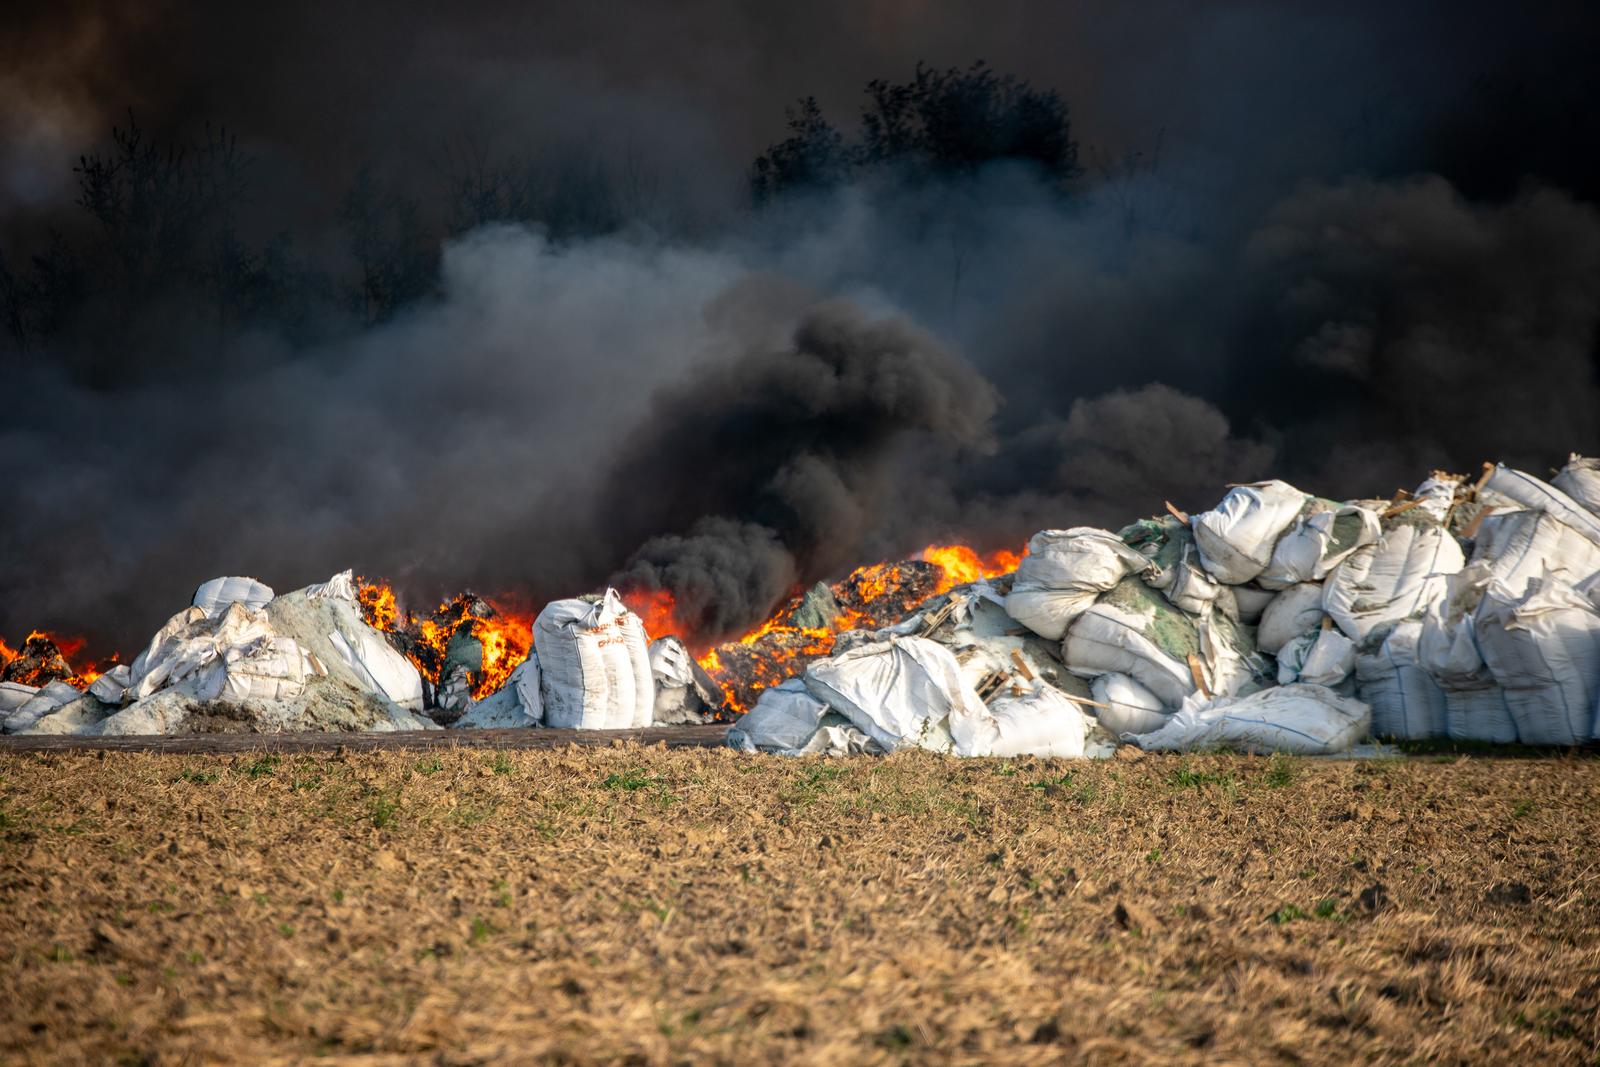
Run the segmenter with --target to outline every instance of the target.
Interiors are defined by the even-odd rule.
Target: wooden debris
[[[1415,498],[1390,507],[1380,514],[1380,519],[1385,519],[1393,517],[1417,507],[1424,503],[1423,498]]]
[[[1190,516],[1177,507],[1169,501],[1164,501],[1166,510],[1174,517],[1184,524],[1189,524],[1191,520]]]
[[[1035,675],[1029,667],[1020,650],[1014,648],[1010,654],[1013,662],[1016,666],[1018,670],[1026,680],[1031,681],[1035,680]]]
[[[1206,680],[1203,662],[1196,654],[1190,653],[1187,657],[1187,662],[1190,669],[1192,678],[1197,688],[1207,699],[1211,699],[1213,695],[1212,691]]]

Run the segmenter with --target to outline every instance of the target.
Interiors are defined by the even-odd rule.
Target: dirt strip
[[[726,723],[697,726],[674,726],[619,730],[594,730],[526,728],[345,733],[305,732],[271,734],[229,733],[172,736],[118,736],[24,735],[0,737],[0,753],[104,751],[186,753],[417,750],[458,749],[552,749],[568,745],[605,746],[628,741],[644,745],[662,744],[669,748],[721,746],[727,729]]]

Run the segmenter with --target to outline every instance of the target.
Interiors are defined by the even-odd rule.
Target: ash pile
[[[1191,516],[1174,508],[1114,532],[1084,527],[1036,533],[1014,576],[951,589],[887,628],[841,634],[830,653],[766,691],[729,733],[735,747],[781,753],[892,751],[909,745],[967,756],[1103,756],[1121,742],[1153,750],[1223,749],[1325,755],[1349,751],[1370,737],[1577,746],[1600,738],[1600,462],[1575,456],[1551,483],[1506,467],[1488,465],[1476,481],[1440,472],[1388,499],[1337,501],[1318,498],[1279,480],[1233,487],[1213,509]]]

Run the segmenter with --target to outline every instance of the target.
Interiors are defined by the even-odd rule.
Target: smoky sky
[[[425,5],[41,5],[14,15],[0,46],[0,250],[15,264],[75,222],[73,161],[131,112],[153,136],[193,137],[210,123],[237,133],[254,169],[243,229],[263,239],[287,229],[320,269],[340,270],[339,193],[367,165],[436,213],[438,186],[465,152],[515,156],[630,175],[629,224],[606,236],[562,241],[534,226],[493,225],[438,241],[438,290],[375,327],[304,337],[256,329],[160,351],[97,336],[94,366],[46,346],[1,354],[0,453],[9,473],[0,526],[0,636],[59,627],[129,653],[208,576],[248,572],[284,589],[347,567],[392,578],[415,603],[468,586],[534,605],[614,579],[673,588],[709,638],[747,626],[793,587],[946,537],[1009,548],[1041,527],[1122,523],[1171,501],[1192,511],[1210,505],[1226,484],[1275,474],[1327,495],[1388,494],[1438,468],[1502,459],[1541,473],[1573,451],[1600,450],[1596,349],[1600,304],[1600,164],[1586,117],[1595,94],[1595,19],[1583,5],[1220,3],[926,5],[900,2],[819,4]],[[1065,98],[1085,170],[1065,200],[1009,165],[905,189],[867,179],[753,210],[743,183],[752,156],[783,135],[783,107],[810,93],[841,126],[852,124],[867,80],[982,60]]]

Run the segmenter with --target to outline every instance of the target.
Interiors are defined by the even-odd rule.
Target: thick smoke
[[[611,237],[566,237],[521,226],[485,226],[444,243],[439,287],[376,327],[347,331],[197,330],[169,352],[136,337],[97,346],[89,364],[47,347],[1,354],[0,447],[11,495],[0,523],[0,634],[13,640],[32,625],[86,632],[98,646],[132,651],[205,577],[249,572],[285,589],[347,566],[395,580],[414,605],[466,586],[536,604],[608,581],[670,588],[706,638],[753,623],[794,587],[950,537],[1010,548],[1044,526],[1120,523],[1171,502],[1190,511],[1211,505],[1226,482],[1281,475],[1327,495],[1388,492],[1435,466],[1466,470],[1491,457],[1541,470],[1574,449],[1599,452],[1600,223],[1592,143],[1551,116],[1582,113],[1593,88],[1592,25],[1562,9],[1488,19],[1341,5],[1175,5],[1090,18],[1049,6],[1012,22],[977,13],[931,21],[895,3],[753,12],[710,2],[622,19],[546,10],[521,22],[470,5],[445,33],[344,8],[342,33],[306,13],[31,16],[0,48],[0,88],[20,104],[0,120],[1,235],[12,265],[70,208],[72,152],[132,104],[155,131],[226,120],[250,140],[260,193],[239,225],[267,233],[285,214],[309,219],[306,254],[330,271],[341,263],[328,196],[371,159],[417,197],[453,166],[449,137],[461,133],[565,171],[634,167]],[[775,136],[783,103],[809,91],[847,123],[866,79],[970,61],[977,53],[1068,98],[1090,168],[1065,199],[1009,166],[909,187],[870,179],[750,212],[741,203],[739,168]],[[572,40],[603,41],[573,61]]]
[[[681,619],[701,634],[723,635],[756,618],[790,590],[798,577],[831,573],[850,564],[859,545],[883,524],[892,481],[910,476],[911,467],[897,462],[908,449],[924,450],[948,460],[953,450],[983,445],[998,398],[989,383],[927,335],[900,321],[871,321],[851,305],[830,304],[805,312],[788,347],[772,352],[756,350],[727,367],[702,367],[689,381],[658,394],[649,420],[634,433],[612,474],[599,525],[623,552],[640,545],[618,581],[628,587],[669,588],[680,598]]]

